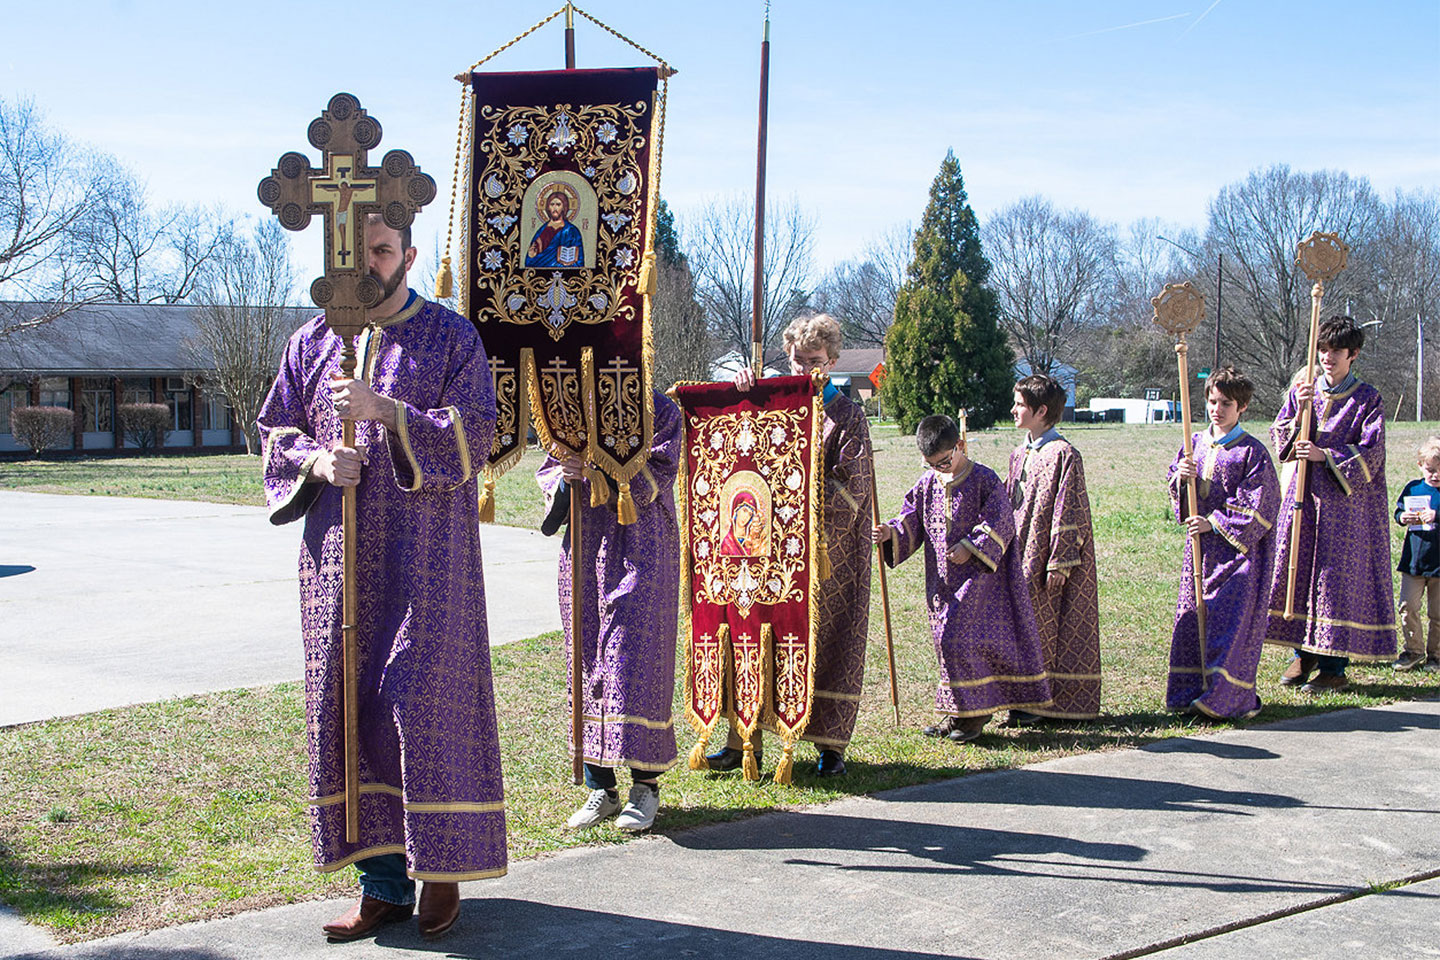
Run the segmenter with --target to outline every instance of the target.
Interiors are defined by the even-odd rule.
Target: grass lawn
[[[353,870],[322,876],[310,870],[303,715],[298,683],[119,709],[76,718],[0,729],[0,900],[67,940],[211,917],[288,901],[353,893]],[[974,744],[959,746],[920,737],[914,728],[930,717],[935,666],[923,612],[923,565],[915,560],[890,575],[904,726],[892,725],[883,642],[871,643],[864,702],[843,783],[814,777],[811,747],[801,747],[792,786],[687,771],[682,759],[695,740],[676,704],[682,766],[664,777],[659,832],[978,771],[1015,766],[1075,753],[1138,745],[1206,729],[1163,712],[1163,689],[1175,595],[1180,576],[1180,540],[1160,479],[1179,441],[1175,428],[1072,425],[1066,432],[1085,455],[1095,522],[1100,574],[1105,717],[1097,723],[995,731]],[[524,857],[583,843],[622,843],[623,836],[607,826],[579,840],[561,828],[583,791],[570,785],[565,742],[564,655],[553,633],[494,651],[512,857]],[[0,464],[0,488],[143,496],[205,495],[228,502],[255,502],[256,459],[244,457]],[[1351,690],[1315,699],[1276,685],[1284,653],[1270,650],[1262,662],[1258,690],[1267,707],[1260,721],[1437,695],[1440,674],[1396,674],[1384,667],[1353,667]],[[875,431],[882,509],[892,512],[920,469],[912,440],[883,425]],[[538,523],[532,455],[501,482],[499,518],[512,523]],[[1390,490],[1414,475],[1413,450],[1438,424],[1395,424],[1389,436]],[[974,458],[1000,471],[1016,434],[999,429],[971,437]],[[871,637],[882,638],[876,589]],[[771,748],[765,764],[768,775],[779,753]]]

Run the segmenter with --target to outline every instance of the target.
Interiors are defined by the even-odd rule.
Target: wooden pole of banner
[[[895,725],[900,726],[900,715],[896,665],[888,591],[888,586],[883,544],[877,544],[876,548],[882,604],[882,611],[885,633],[886,650],[889,672],[889,686]],[[872,521],[877,525],[882,521],[878,500],[874,453],[872,444],[870,452],[871,467],[870,476],[870,489],[872,501]]]
[[[1182,415],[1182,443],[1186,459],[1193,459],[1192,424],[1186,336],[1197,328],[1204,315],[1204,298],[1190,282],[1182,284],[1166,284],[1161,294],[1151,299],[1154,310],[1154,322],[1169,334],[1177,337],[1176,352]],[[1191,569],[1196,615],[1202,690],[1206,687],[1208,662],[1206,651],[1206,610],[1203,591],[1203,573],[1200,535],[1191,535]],[[1188,516],[1198,516],[1198,478],[1192,477],[1186,483]]]
[[[770,42],[769,38],[770,26],[767,2],[761,49],[758,126],[753,288],[752,293],[752,361],[756,380],[764,377],[763,340],[764,280],[764,233],[765,187],[768,117],[768,78]]]
[[[582,554],[582,510],[584,503],[578,483],[573,482],[568,485],[570,501],[569,525],[571,571],[570,649],[571,659],[571,696],[572,776],[575,786],[584,783],[584,728],[582,688],[583,684],[583,632],[582,593],[584,585]],[[575,37],[573,19],[573,3],[567,3],[565,7],[565,69],[576,69]]]
[[[1307,356],[1303,383],[1313,388],[1321,307],[1324,291],[1324,281],[1331,279],[1343,269],[1348,257],[1348,246],[1341,241],[1338,234],[1315,231],[1308,239],[1298,244],[1296,262],[1312,282],[1312,307]],[[1286,622],[1295,619],[1294,601],[1298,575],[1300,537],[1309,465],[1308,460],[1298,460],[1296,466],[1296,478],[1291,506],[1292,514],[1284,612]],[[1300,408],[1298,428],[1291,441],[1291,449],[1297,442],[1311,440],[1313,400]]]

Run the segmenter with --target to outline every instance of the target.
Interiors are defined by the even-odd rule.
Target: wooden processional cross
[[[389,150],[378,167],[367,166],[367,153],[381,142],[381,125],[364,110],[355,96],[341,92],[331,98],[324,112],[308,125],[308,143],[323,152],[322,168],[313,168],[307,155],[292,151],[281,156],[275,169],[258,186],[258,199],[278,217],[284,229],[303,230],[315,214],[323,217],[325,228],[325,273],[311,283],[311,300],[324,311],[325,324],[342,339],[342,376],[353,380],[357,362],[355,339],[368,323],[368,310],[380,303],[384,295],[382,283],[368,273],[365,236],[366,216],[379,213],[390,228],[399,230],[411,224],[417,211],[436,197],[436,185],[405,150]],[[359,840],[358,706],[357,681],[356,487],[343,487],[343,694],[346,839],[349,844]],[[355,446],[354,420],[343,420],[343,446]]]

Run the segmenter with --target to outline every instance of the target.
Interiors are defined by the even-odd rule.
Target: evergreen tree
[[[658,198],[656,218],[656,229],[653,247],[658,263],[677,267],[688,262],[681,249],[673,212],[663,198]]]
[[[988,428],[1009,408],[1012,394],[1014,356],[999,325],[999,308],[994,292],[985,285],[991,267],[982,251],[977,220],[968,202],[959,165],[952,151],[948,152],[932,185],[929,202],[914,240],[913,258],[896,301],[894,322],[886,337],[887,374],[882,398],[907,434],[913,432],[921,418],[934,412],[957,416],[960,409],[967,409],[971,428]]]

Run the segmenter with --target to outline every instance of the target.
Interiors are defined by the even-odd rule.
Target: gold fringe
[[[602,472],[587,462],[583,468],[586,479],[590,487],[590,500],[589,504],[592,509],[604,506],[608,499],[608,488]]]
[[[495,489],[496,485],[494,473],[488,465],[484,470],[484,479],[479,498],[479,522],[484,523],[495,523]]]
[[[629,481],[620,481],[618,485],[619,493],[617,508],[617,514],[618,524],[627,525],[635,523],[638,518],[636,508],[631,492],[631,487]]]
[[[776,784],[790,784],[792,780],[794,742],[788,740],[785,742],[783,755],[776,768],[773,779]]]
[[[705,737],[695,743],[689,754],[688,761],[688,768],[695,771],[703,770],[708,768],[705,751],[708,744],[708,728]]]
[[[656,257],[653,251],[649,251],[643,257],[636,290],[647,297],[653,297],[657,288],[657,280]]]
[[[439,300],[451,297],[453,292],[453,276],[450,256],[444,256],[441,260],[441,266],[436,278],[435,287],[435,298]]]

